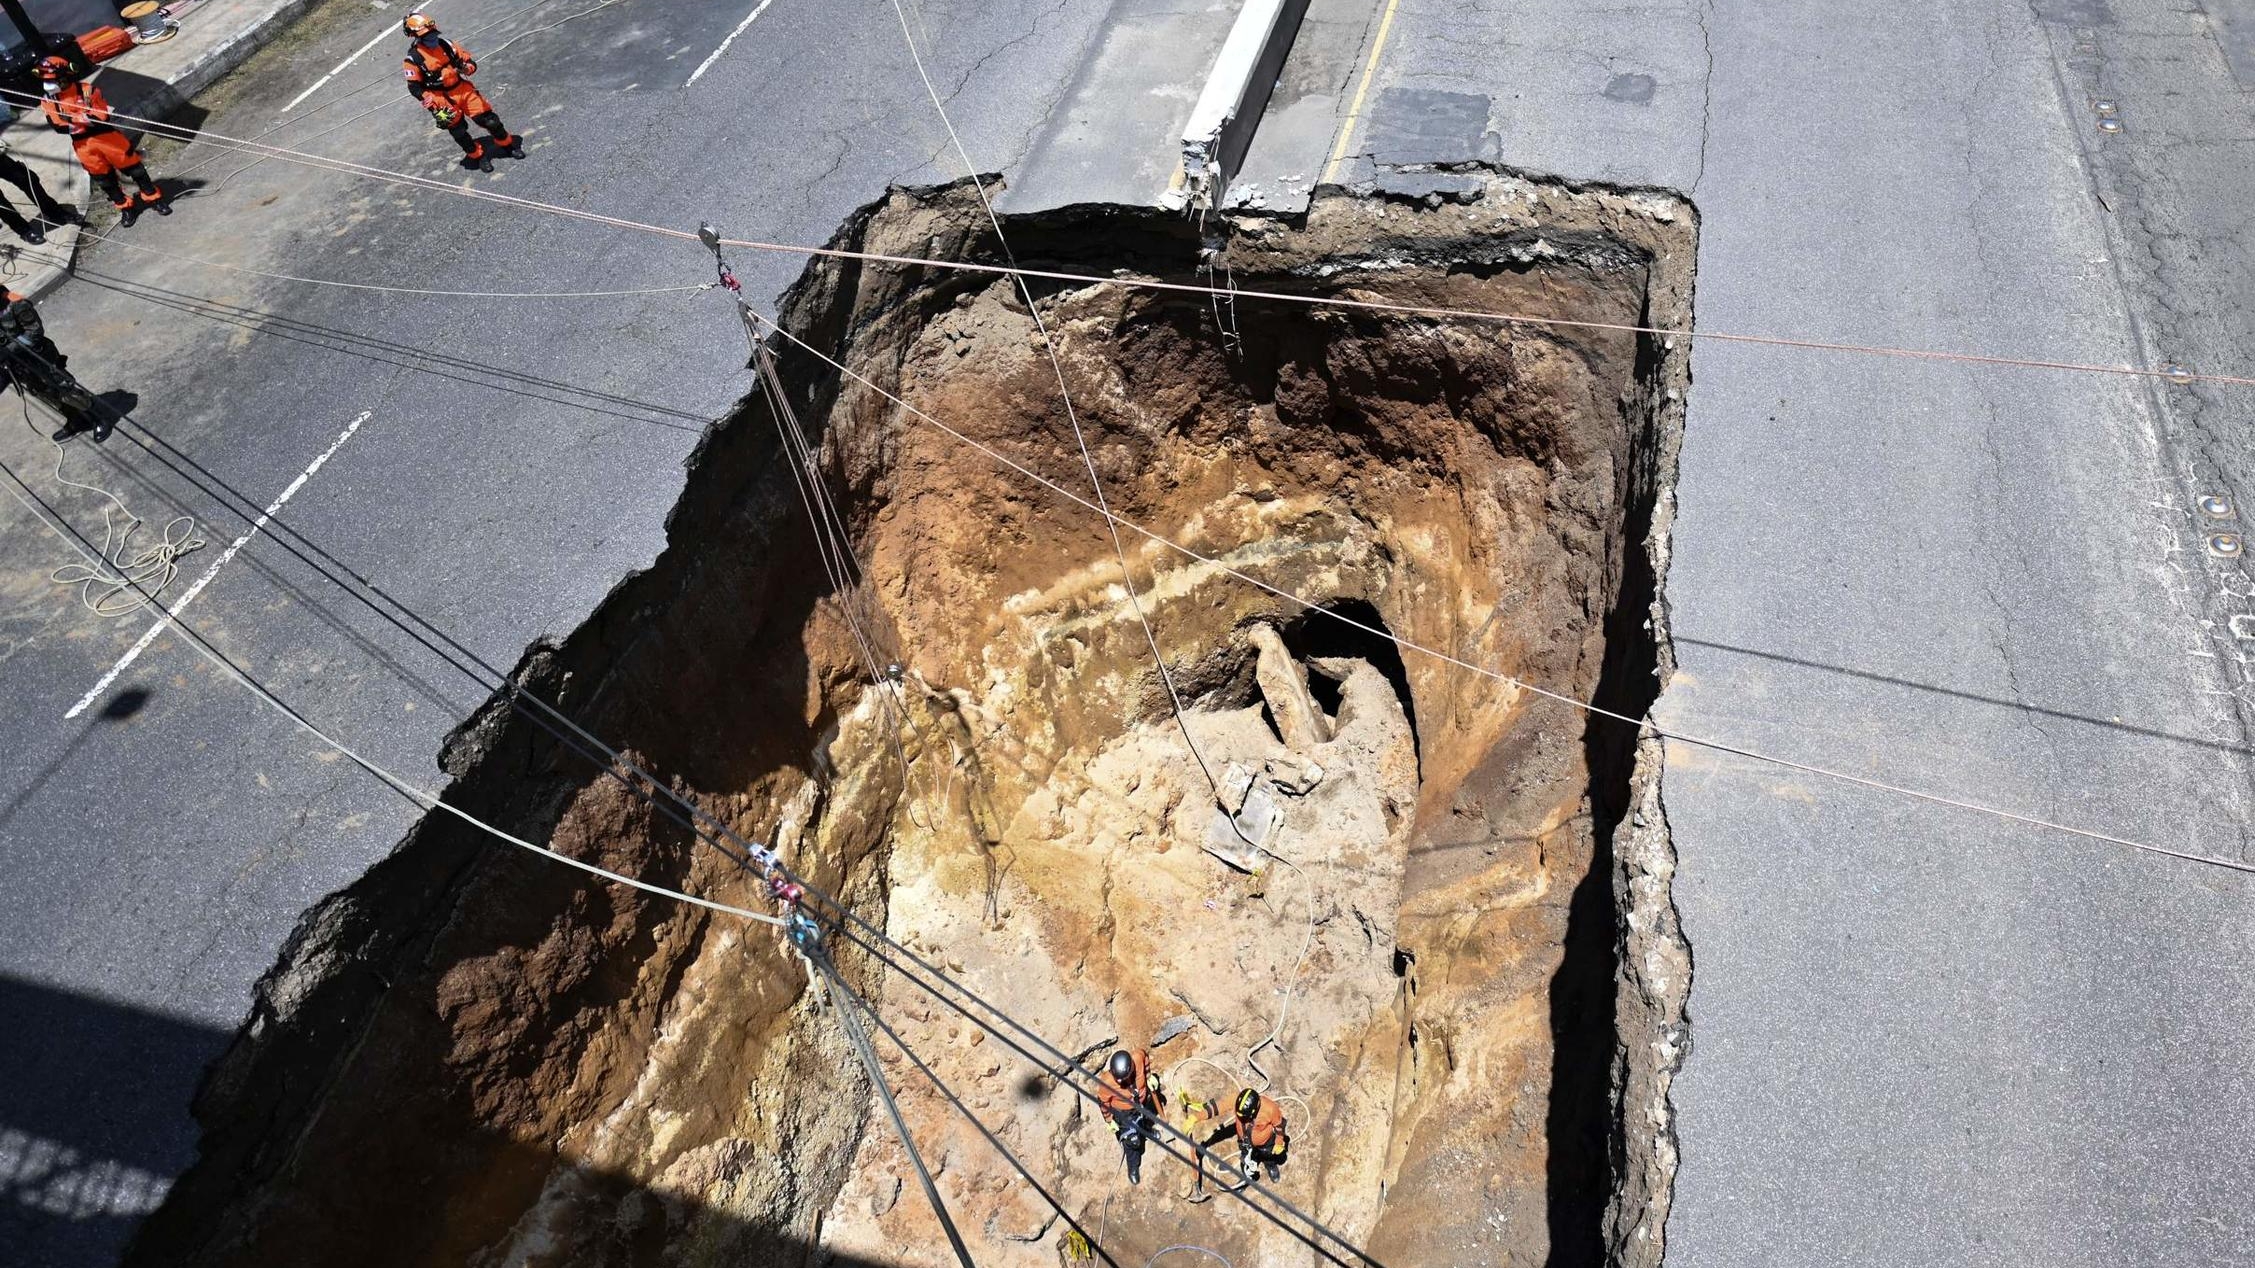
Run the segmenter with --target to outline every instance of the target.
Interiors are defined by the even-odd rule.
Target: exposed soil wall
[[[1513,325],[1103,288],[1045,288],[1039,300],[1112,509],[1206,560],[1127,534],[1129,574],[1189,711],[1178,725],[1101,519],[979,452],[978,444],[1086,497],[1087,475],[1032,316],[1006,280],[958,272],[817,262],[782,304],[785,326],[878,387],[777,344],[792,412],[810,427],[867,582],[831,594],[765,397],[755,395],[700,446],[663,555],[560,646],[536,649],[519,674],[614,744],[1071,1052],[1149,1042],[1171,1088],[1203,1100],[1252,1084],[1286,1100],[1295,1145],[1277,1188],[1392,1264],[1587,1262],[1657,1242],[1668,1051],[1666,847],[1634,732],[1520,690],[1499,673],[1640,715],[1666,662],[1654,625],[1685,352],[1634,329],[1688,312],[1692,236],[1683,206],[1653,194],[1571,191],[1495,176],[1454,202],[1321,199],[1304,223],[1240,220],[1208,244],[1180,220],[1115,214],[1012,224],[1026,263],[1597,323]],[[598,884],[434,817],[362,883],[311,912],[201,1103],[207,1153],[142,1236],[139,1263],[576,1264],[841,1262],[947,1263],[947,1250],[820,997],[771,931]],[[1184,1201],[1189,1178],[1154,1153],[1143,1186],[1123,1187],[1117,1146],[1069,1095],[869,965],[841,956],[846,975],[1125,1263],[1186,1241],[1256,1264],[1306,1260],[1237,1207]],[[734,866],[496,701],[449,746],[456,804],[604,866],[734,903],[759,901]],[[886,1073],[982,1264],[1055,1264],[1062,1227],[902,1061]],[[841,231],[840,245],[901,254],[993,259],[977,204],[957,188],[891,194]],[[1202,847],[1235,848],[1214,807],[1246,775],[1281,811],[1267,864],[1247,874]],[[904,668],[897,685],[868,683],[861,643]],[[1354,618],[1344,627],[1244,578]]]

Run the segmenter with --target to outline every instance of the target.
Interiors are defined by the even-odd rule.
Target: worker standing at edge
[[[1157,1130],[1163,1099],[1158,1080],[1150,1074],[1148,1051],[1122,1049],[1114,1051],[1097,1080],[1097,1094],[1122,1148],[1129,1182],[1138,1186],[1145,1140]]]
[[[90,393],[67,371],[67,358],[51,340],[33,302],[11,290],[0,290],[0,387],[13,385],[25,398],[38,397],[63,418],[63,426],[50,437],[59,444],[82,432],[91,432],[96,443],[110,436],[113,423]]]
[[[1211,1146],[1232,1135],[1236,1137],[1240,1152],[1240,1164],[1247,1181],[1256,1178],[1256,1165],[1265,1165],[1267,1177],[1272,1182],[1279,1178],[1281,1165],[1286,1161],[1289,1145],[1285,1118],[1278,1102],[1249,1087],[1241,1090],[1235,1101],[1233,1118],[1223,1121],[1201,1144]]]
[[[43,92],[42,111],[52,130],[68,134],[79,162],[120,213],[120,227],[133,225],[145,209],[166,217],[172,213],[169,204],[146,168],[144,157],[125,134],[109,122],[112,109],[97,86],[77,80],[67,58],[51,55],[37,64]],[[125,193],[118,177],[121,173],[135,181],[139,198]]]
[[[46,229],[81,222],[77,208],[56,201],[45,188],[35,172],[10,152],[4,143],[0,143],[0,180],[17,187],[36,208],[37,222],[25,218],[5,196],[0,196],[0,222],[29,244],[38,245],[45,243]]]
[[[402,29],[413,39],[404,63],[409,91],[431,114],[440,129],[451,135],[463,151],[462,167],[492,171],[490,155],[496,152],[515,158],[522,158],[521,138],[511,135],[471,79],[478,67],[468,52],[441,35],[435,20],[423,12],[412,12],[403,20]],[[473,138],[469,128],[474,121],[490,135],[486,139]]]

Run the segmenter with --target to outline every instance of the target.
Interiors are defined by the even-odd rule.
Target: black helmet
[[[1249,1120],[1256,1116],[1260,1103],[1260,1094],[1253,1089],[1245,1088],[1239,1093],[1235,1103],[1235,1111],[1238,1118]]]
[[[1115,1081],[1123,1087],[1127,1086],[1133,1081],[1135,1074],[1135,1064],[1132,1057],[1125,1049],[1115,1051],[1108,1063],[1108,1072]]]

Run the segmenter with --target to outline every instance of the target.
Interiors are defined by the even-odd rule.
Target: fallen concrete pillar
[[[1306,755],[1331,738],[1329,724],[1308,689],[1303,671],[1292,657],[1275,629],[1265,624],[1252,626],[1249,636],[1257,651],[1256,678],[1284,743],[1297,754]]]
[[[1227,185],[1239,168],[1306,12],[1309,0],[1246,0],[1225,42],[1186,125],[1182,139],[1182,189],[1168,200],[1177,206],[1217,208]]]

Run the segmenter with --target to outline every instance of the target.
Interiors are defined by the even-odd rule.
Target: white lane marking
[[[383,40],[400,32],[397,24],[391,24],[280,109],[285,114],[312,95]]]
[[[684,87],[692,85],[724,54],[735,40],[772,4],[774,0],[762,0],[753,10],[693,72]]]
[[[372,416],[373,410],[365,410],[288,485],[242,535],[237,537],[225,550],[168,609],[169,616],[158,619],[64,716],[65,720],[73,719],[89,707],[151,645],[214,578],[221,568],[240,552],[308,481],[354,434]]]

